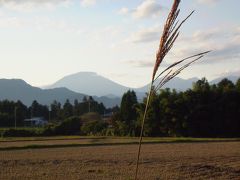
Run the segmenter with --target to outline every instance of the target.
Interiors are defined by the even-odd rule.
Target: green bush
[[[43,136],[54,136],[55,135],[54,128],[55,128],[54,124],[50,124],[46,125],[43,129],[43,130],[41,134]]]
[[[115,136],[115,133],[113,128],[107,128],[105,134],[107,136]]]
[[[45,133],[51,133],[49,134],[53,133],[55,135],[73,135],[80,134],[81,120],[81,118],[77,117],[70,117],[59,124],[54,126],[52,129],[52,133],[51,130],[51,128],[47,129],[45,129]]]
[[[0,137],[3,137],[3,133],[4,133],[6,129],[0,128]]]
[[[108,124],[101,121],[90,121],[92,122],[88,122],[82,125],[81,130],[82,133],[86,135],[103,135],[107,134],[105,132],[107,128],[108,125],[106,125]]]
[[[63,135],[75,135],[80,134],[81,120],[79,117],[71,117],[56,125],[50,124],[46,126],[43,128],[16,128],[18,129],[11,128],[1,129],[0,132],[1,137],[25,137],[44,136]]]
[[[30,129],[26,128],[18,129],[20,128],[16,129],[11,128],[9,129],[5,129],[2,133],[2,137],[30,137],[37,136],[41,135],[42,131],[42,129],[39,129],[35,128],[37,129],[32,128]]]

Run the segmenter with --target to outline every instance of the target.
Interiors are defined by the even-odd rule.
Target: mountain
[[[181,91],[184,91],[190,88],[192,88],[193,83],[199,80],[198,78],[183,79],[178,77],[176,77],[173,79],[164,86],[163,87],[163,88],[167,88],[174,89]],[[236,81],[240,78],[237,76],[229,76],[225,77],[220,77],[213,80],[209,82],[210,85],[219,83],[222,79],[226,78],[234,83],[236,83]],[[140,88],[135,89],[136,91],[140,93],[141,92],[147,92],[149,88],[149,84]]]
[[[82,101],[82,100],[85,95],[86,94],[77,93],[68,89],[64,87],[63,88],[43,89],[31,86],[24,81],[19,79],[0,79],[0,100],[2,100],[6,99],[15,101],[19,100],[23,102],[27,106],[31,105],[32,101],[36,100],[40,103],[45,105],[49,105],[51,103],[55,100],[59,101],[62,104],[68,99],[72,102],[76,99],[80,101]],[[95,96],[93,97],[96,101],[101,102],[107,107],[111,107],[119,104],[120,102],[120,98],[99,97]]]
[[[61,79],[52,85],[45,87],[46,88],[54,88],[65,87],[71,90],[79,93],[88,94],[94,96],[94,95],[107,97],[110,98],[107,100],[111,101],[114,99],[121,97],[123,93],[124,93],[128,90],[131,89],[135,91],[137,95],[139,100],[141,100],[144,96],[145,98],[145,94],[148,90],[149,86],[149,84],[139,88],[133,88],[124,86],[110,80],[104,77],[93,72],[80,72],[75,74],[69,75]],[[163,88],[166,88],[175,89],[179,91],[184,91],[190,88],[192,88],[192,84],[198,80],[200,79],[196,78],[196,77],[188,79],[184,79],[177,77],[176,77],[166,84]],[[225,78],[227,78],[235,83],[238,78],[237,76],[229,76]],[[209,84],[217,83],[225,77],[222,77],[209,82],[211,83]]]
[[[211,84],[215,84],[219,83],[222,79],[226,78],[234,83],[236,83],[239,78],[239,76],[229,76],[225,77],[220,77],[209,82]]]
[[[109,96],[115,97],[113,96],[121,97],[124,92],[126,92],[129,88],[112,81],[108,79],[93,72],[80,72],[75,74],[74,74],[64,77],[52,85],[46,87],[44,87],[48,89],[61,87],[65,87],[73,91],[94,96]]]
[[[110,80],[93,72],[81,72],[74,74],[64,77],[52,85],[44,87],[48,89],[53,88],[65,87],[73,91],[80,93],[99,96],[105,96],[111,98],[121,97],[123,93],[125,93],[127,90],[132,89],[136,91],[139,96],[141,96],[140,99],[144,96],[146,91],[148,91],[149,85],[144,86],[140,88],[133,88],[124,86]],[[181,91],[192,87],[192,83],[198,80],[197,78],[192,78],[187,80],[176,77],[176,78],[169,82],[164,88],[169,88],[173,89],[174,88]]]
[[[100,96],[102,97],[93,96],[94,100],[98,101],[99,103],[101,102],[106,106],[104,107],[110,108],[108,107],[113,107],[117,105],[119,106],[121,102],[121,97],[114,97]]]
[[[48,105],[55,100],[59,101],[62,105],[68,98],[72,102],[77,98],[80,102],[85,95],[92,95],[95,100],[103,103],[107,107],[112,107],[120,104],[122,94],[128,90],[133,89],[136,93],[139,101],[141,101],[147,91],[148,91],[149,85],[144,86],[140,88],[131,88],[120,85],[114,82],[96,74],[97,73],[84,72],[68,76],[60,80],[52,86],[48,87],[52,89],[43,89],[36,87],[31,86],[24,81],[19,79],[0,79],[0,100],[6,99],[15,101],[20,100],[25,104],[29,106],[33,100],[37,100],[40,104]],[[192,87],[192,83],[197,81],[199,79],[195,78],[187,79],[187,80],[176,77],[171,81],[164,86],[163,88],[167,87],[173,89],[173,88],[180,91],[183,91]],[[225,78],[227,78],[235,83],[239,77],[235,76],[229,76]],[[216,84],[224,78],[222,77],[214,80],[210,81],[210,84]],[[76,88],[79,91],[75,92]],[[83,92],[85,93],[78,93]]]
[[[184,79],[177,77],[176,77],[173,79],[164,86],[162,87],[164,88],[177,89],[175,90],[183,91],[192,87],[193,82],[195,82],[200,79],[196,78],[186,79]],[[140,88],[136,89],[136,91],[141,92],[147,92],[149,88],[150,84],[147,85]]]

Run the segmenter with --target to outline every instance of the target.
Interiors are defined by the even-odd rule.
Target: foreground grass
[[[74,147],[98,146],[123,145],[138,144],[138,137],[120,137],[88,136],[57,136],[55,137],[37,137],[15,138],[0,138],[0,151],[7,150],[33,149],[51,148]],[[197,143],[210,142],[229,142],[240,141],[240,138],[195,138],[175,137],[146,137],[142,140],[144,144],[169,143],[188,143],[193,142]]]

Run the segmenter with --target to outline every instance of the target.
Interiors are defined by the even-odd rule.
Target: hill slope
[[[52,85],[46,87],[44,87],[49,89],[50,88],[65,87],[73,91],[94,96],[104,96],[109,95],[120,96],[130,88],[123,86],[108,79],[95,73],[91,72],[80,72],[75,74],[74,74],[64,77]]]
[[[166,84],[163,88],[167,88],[174,89],[181,91],[187,90],[188,89],[192,87],[192,83],[197,81],[199,79],[197,78],[186,79],[182,79],[178,77],[176,77]],[[149,84],[140,88],[137,88],[136,91],[141,92],[147,92],[149,88]]]
[[[72,102],[76,99],[80,101],[82,101],[82,100],[85,95],[86,94],[82,94],[74,92],[66,88],[62,88],[46,89],[44,90],[40,88],[34,87],[28,84],[24,81],[19,79],[0,79],[0,100],[6,99],[15,101],[19,100],[23,102],[25,104],[29,106],[33,102],[31,101],[36,100],[40,103],[45,105],[49,105],[51,103],[55,100],[56,100],[63,104],[66,100],[67,99],[68,99]],[[93,98],[97,101],[99,102],[103,102],[103,104],[107,107],[111,107],[115,105],[120,103],[120,98],[118,98],[98,97],[94,96]]]

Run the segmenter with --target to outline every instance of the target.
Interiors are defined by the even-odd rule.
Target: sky
[[[42,86],[51,84],[67,75],[83,71],[96,73],[128,87],[140,87],[150,82],[154,61],[159,44],[159,40],[166,17],[173,1],[167,0],[0,0],[0,78],[15,78],[22,79],[34,86]],[[200,78],[205,77],[210,80],[219,77],[232,75],[240,76],[240,0],[182,0],[180,7],[181,11],[179,19],[185,18],[194,9],[194,15],[186,22],[181,30],[179,38],[171,51],[165,59],[161,68],[180,59],[192,54],[212,49],[212,52],[178,76],[186,79],[196,77]]]

